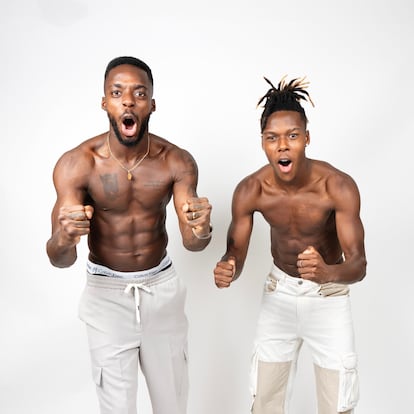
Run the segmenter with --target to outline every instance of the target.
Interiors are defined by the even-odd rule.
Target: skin
[[[88,239],[90,261],[118,271],[140,271],[157,266],[165,255],[168,238],[165,225],[167,206],[172,197],[178,219],[183,244],[188,250],[195,251],[205,249],[211,238],[197,239],[209,234],[211,206],[206,198],[197,196],[198,171],[196,163],[189,153],[164,139],[148,132],[148,120],[155,107],[151,83],[146,72],[132,65],[120,65],[110,71],[105,82],[101,108],[107,112],[110,123],[109,131],[88,140],[63,155],[56,164],[53,176],[57,197],[52,213],[52,234],[47,243],[47,253],[52,264],[57,267],[70,267],[77,259],[77,245],[84,234]],[[146,154],[149,139],[149,154],[132,172],[132,181],[127,180],[127,173],[120,165],[130,169]],[[128,128],[123,122],[126,117],[133,120]],[[113,156],[109,153],[108,136]]]
[[[220,288],[228,287],[240,274],[244,266],[253,225],[253,216],[255,212],[260,212],[269,224],[271,232],[271,252],[275,265],[291,276],[310,280],[320,284],[330,282],[350,284],[362,280],[366,271],[366,262],[364,244],[364,231],[360,216],[360,198],[358,189],[352,178],[327,163],[307,158],[305,154],[305,148],[311,140],[305,122],[297,111],[277,111],[270,115],[262,132],[262,146],[269,163],[240,182],[234,192],[232,206],[232,219],[228,232],[226,253],[217,264],[214,270],[215,283]],[[291,161],[289,166],[283,167],[278,163],[282,159]]]

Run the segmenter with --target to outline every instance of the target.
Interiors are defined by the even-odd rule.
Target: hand
[[[64,240],[64,244],[70,245],[74,245],[78,244],[82,235],[90,234],[90,219],[92,218],[94,210],[92,206],[75,205],[73,206],[65,206],[60,208],[58,218],[60,226],[60,234]]]
[[[325,283],[329,281],[329,273],[328,266],[325,262],[322,257],[316,249],[312,246],[308,246],[303,252],[298,255],[297,265],[299,273],[301,278],[313,281],[320,284]]]
[[[236,269],[236,260],[234,256],[230,256],[227,261],[222,261],[218,262],[214,270],[215,283],[218,288],[225,288],[229,287],[233,280],[235,275]]]
[[[211,230],[210,225],[210,218],[212,206],[209,203],[208,199],[204,197],[202,198],[194,197],[187,200],[187,202],[183,205],[182,210],[186,219],[187,223],[193,230],[196,234],[196,235],[203,239],[203,236],[208,236]]]

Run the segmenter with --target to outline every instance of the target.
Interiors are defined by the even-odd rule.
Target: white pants
[[[92,363],[92,371],[100,404],[101,414],[136,414],[138,363],[146,379],[154,414],[184,414],[186,410],[188,387],[187,352],[187,338],[188,324],[184,311],[185,291],[172,266],[154,275],[140,277],[133,280],[97,275],[87,274],[87,284],[81,299],[79,309],[79,317],[86,323]]]
[[[254,347],[251,376],[251,388],[253,399],[252,413],[257,414],[285,414],[289,412],[289,400],[299,352],[303,342],[307,343],[312,355],[315,368],[319,414],[351,413],[357,402],[359,393],[358,387],[357,360],[354,344],[354,338],[349,295],[347,285],[329,283],[321,285],[303,279],[291,277],[273,265],[271,272],[266,280]]]

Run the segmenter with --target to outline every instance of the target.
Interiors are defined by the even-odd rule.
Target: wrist
[[[197,233],[195,228],[192,228],[192,231],[195,237],[198,239],[202,240],[211,238],[212,234],[213,228],[211,224],[209,224],[209,226],[208,233],[203,234],[199,234]]]

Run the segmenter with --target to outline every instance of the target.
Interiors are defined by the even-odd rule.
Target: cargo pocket
[[[258,355],[257,346],[254,350],[251,360],[250,375],[250,381],[251,403],[251,412],[253,411],[253,407],[257,392],[258,372]]]
[[[101,387],[102,385],[102,374],[103,368],[101,367],[96,366],[92,366],[92,378],[97,387]]]
[[[171,351],[173,370],[174,379],[176,395],[179,396],[186,395],[188,387],[188,348],[187,343],[184,344],[174,343],[174,340],[171,345]]]
[[[339,378],[338,407],[338,413],[345,412],[354,408],[358,402],[359,396],[359,381],[357,369],[357,356],[354,352],[350,354],[346,355],[342,358],[342,368],[340,369]]]
[[[188,346],[186,345],[183,351],[184,363],[185,366],[181,388],[181,394],[185,396],[186,399],[187,397],[188,390],[189,386],[188,369],[189,358],[188,353]]]

